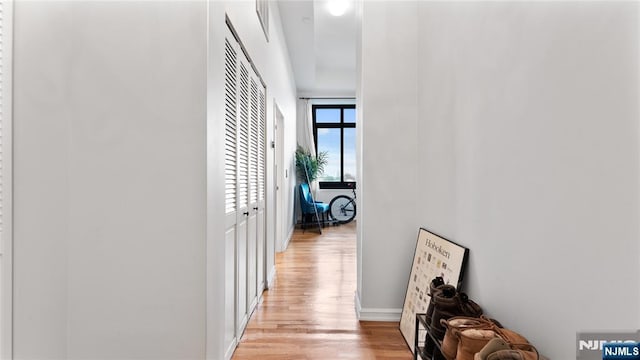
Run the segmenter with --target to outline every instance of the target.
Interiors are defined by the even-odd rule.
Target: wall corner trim
[[[229,360],[231,359],[236,348],[238,343],[236,339],[234,339],[230,344],[228,348],[226,349],[225,353],[225,357],[223,357],[227,360]]]
[[[295,225],[289,229],[289,232],[284,241],[283,244],[282,250],[279,252],[283,252],[286,251],[293,236],[294,231],[295,229]]]
[[[355,292],[355,309],[358,320],[363,321],[382,321],[399,322],[401,317],[402,309],[390,308],[362,308],[358,292]]]
[[[267,276],[266,283],[266,285],[267,289],[271,289],[273,285],[273,283],[275,279],[276,273],[276,269],[275,264],[270,270]]]

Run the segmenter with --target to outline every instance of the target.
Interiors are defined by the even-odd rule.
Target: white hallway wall
[[[15,215],[15,284],[14,351],[17,359],[145,358],[150,359],[203,358],[205,350],[205,253],[206,189],[205,184],[206,58],[206,4],[202,2],[103,2],[39,1],[15,3],[14,113]]]
[[[215,222],[222,217],[224,187],[222,142],[216,137],[222,133],[222,73],[224,18],[228,3],[199,1],[102,1],[30,1],[15,4],[15,90],[14,177],[15,265],[14,352],[18,359],[146,358],[151,359],[202,358],[221,359],[223,353],[224,249],[217,246],[224,241],[224,226]],[[295,89],[282,38],[277,11],[271,11],[271,42],[260,45],[250,42],[257,37],[255,8],[247,3],[229,5],[229,13],[268,86],[268,123],[272,125],[274,97],[291,125],[288,134],[289,162],[295,147]],[[267,266],[274,266],[272,251]],[[268,239],[273,244],[272,223]],[[288,207],[292,219],[293,204]]]
[[[547,355],[555,359],[574,358],[576,331],[634,329],[640,326],[640,293],[639,232],[638,25],[638,4],[602,2],[460,3],[428,2],[364,2],[362,20],[362,59],[360,95],[363,130],[363,201],[359,253],[362,258],[358,292],[364,309],[400,309],[402,304],[418,226],[424,226],[472,249],[464,288],[493,316],[530,338]],[[389,185],[399,181],[405,186],[386,192]],[[409,216],[393,217],[392,206]],[[610,290],[616,293],[613,304]]]

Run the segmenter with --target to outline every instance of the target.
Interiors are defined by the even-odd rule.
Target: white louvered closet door
[[[0,359],[12,359],[12,274],[13,270],[12,261],[12,161],[12,124],[11,97],[12,86],[11,81],[12,37],[13,3],[9,1],[0,1]]]
[[[237,295],[236,301],[237,321],[237,327],[236,336],[239,338],[244,330],[249,316],[249,311],[247,291],[248,283],[247,279],[248,275],[247,246],[249,212],[249,153],[250,109],[250,66],[243,54],[239,53],[238,109],[239,109],[237,138],[238,142],[237,152],[238,196],[239,200],[237,214],[236,263],[237,271],[236,283]]]
[[[249,208],[250,214],[248,218],[247,260],[248,264],[248,272],[247,289],[249,304],[249,313],[253,310],[257,304],[257,295],[258,291],[257,286],[257,224],[258,202],[258,148],[259,140],[258,136],[259,118],[258,87],[257,78],[253,73],[250,80],[250,108],[249,157],[249,197],[250,201]]]
[[[225,314],[224,345],[227,352],[235,348],[236,340],[236,244],[237,229],[236,227],[237,217],[238,193],[237,186],[238,179],[237,174],[237,137],[238,129],[237,110],[238,104],[237,100],[238,86],[238,48],[233,37],[227,36],[225,43],[225,139],[224,147],[225,155],[225,212],[226,216],[225,247]]]
[[[258,295],[266,288],[266,255],[265,251],[266,247],[266,219],[265,204],[266,170],[266,89],[260,83],[258,95],[259,104],[258,127],[257,167],[257,180],[258,184],[257,189],[258,193],[257,200],[257,227],[256,231],[257,241],[257,277]]]
[[[240,338],[264,288],[265,240],[265,215],[264,206],[265,190],[266,88],[231,31],[228,31],[225,43],[225,208],[227,219],[226,237],[225,290],[225,344],[228,354]]]

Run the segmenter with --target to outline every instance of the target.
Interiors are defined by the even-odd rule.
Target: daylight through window
[[[320,188],[347,188],[356,182],[356,122],[355,105],[314,105],[312,109],[315,141],[317,152],[326,152],[328,156],[328,163],[323,174],[319,178]]]

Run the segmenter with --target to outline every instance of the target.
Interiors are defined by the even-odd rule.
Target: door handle
[[[243,215],[248,216],[249,214],[248,210],[247,212],[243,212]]]
[[[254,207],[253,210],[257,210],[260,208],[258,207]]]

